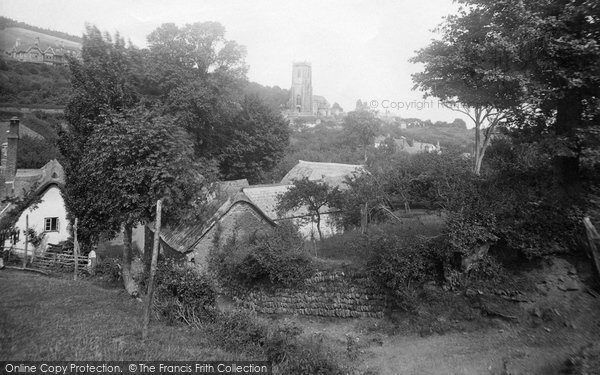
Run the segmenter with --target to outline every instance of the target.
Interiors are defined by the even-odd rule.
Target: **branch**
[[[475,118],[470,114],[470,111],[464,110],[459,109],[460,107],[457,108],[450,105],[449,104],[442,101],[442,105],[447,108],[451,110],[459,112],[465,114],[470,117],[472,121],[476,122]]]

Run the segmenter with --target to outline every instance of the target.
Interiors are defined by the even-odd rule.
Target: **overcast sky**
[[[420,66],[408,62],[414,51],[427,45],[435,35],[431,30],[441,22],[443,17],[456,11],[457,7],[451,0],[371,1],[328,1],[306,0],[297,1],[235,0],[193,1],[186,0],[0,0],[0,15],[37,26],[82,35],[86,21],[112,33],[117,31],[140,47],[146,46],[146,35],[163,23],[173,22],[179,25],[202,21],[217,21],[224,25],[227,31],[226,37],[247,47],[248,78],[261,84],[289,88],[291,84],[291,66],[293,61],[308,61],[312,63],[313,94],[324,95],[331,104],[338,101],[345,110],[352,110],[357,99],[377,102],[377,109],[405,117],[450,121],[459,116],[456,112],[440,108],[436,101],[423,101],[421,93],[412,91],[411,73],[421,70]]]

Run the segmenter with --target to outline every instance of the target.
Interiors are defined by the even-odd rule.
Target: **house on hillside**
[[[42,237],[41,249],[45,249],[48,244],[56,244],[69,238],[67,215],[64,200],[60,190],[64,186],[65,176],[63,168],[57,160],[51,160],[40,169],[16,169],[16,160],[20,135],[20,126],[18,118],[11,118],[9,125],[9,131],[1,145],[0,164],[0,198],[13,198],[0,206],[0,218],[12,217],[14,221],[14,228],[20,231],[25,231],[27,225]],[[17,243],[4,243],[5,248],[12,246],[17,254],[22,253],[25,246],[25,235],[22,235]],[[24,204],[15,203],[18,199]],[[31,250],[34,246],[27,246]]]
[[[364,171],[362,165],[356,165],[299,161],[278,184],[260,185],[248,185],[246,180],[228,181],[222,182],[217,186],[209,204],[210,217],[204,220],[185,220],[173,226],[161,229],[161,243],[162,251],[165,255],[177,258],[184,258],[194,263],[198,269],[205,269],[209,252],[214,246],[221,246],[230,240],[241,241],[274,227],[284,221],[292,221],[299,226],[300,231],[307,239],[318,238],[316,224],[305,207],[279,216],[276,209],[279,196],[287,191],[294,181],[305,177],[312,181],[323,181],[333,186],[344,188],[345,177]],[[335,219],[337,212],[324,206],[321,213],[321,229],[324,236],[329,236],[340,231]],[[151,251],[154,224],[150,223],[146,228],[145,251]]]
[[[417,141],[412,141],[411,145],[406,138],[407,137],[402,136],[399,138],[394,138],[394,142],[398,150],[401,151],[408,152],[409,154],[426,153],[441,153],[441,148],[438,141],[436,146],[430,143],[426,143]],[[377,148],[381,147],[385,140],[391,136],[388,135],[387,137],[383,136],[377,136],[374,141],[374,146]]]
[[[65,48],[64,41],[54,46],[47,44],[44,47],[40,42],[40,38],[36,37],[34,45],[23,45],[17,37],[15,44],[11,49],[6,52],[9,56],[19,61],[26,62],[43,63],[53,65],[66,65],[68,62],[68,57],[81,58],[81,51],[73,48]]]

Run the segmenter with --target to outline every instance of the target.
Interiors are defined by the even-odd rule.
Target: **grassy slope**
[[[416,128],[402,129],[401,133],[408,138],[414,139],[418,141],[435,144],[439,141],[442,147],[459,146],[470,152],[474,144],[474,129],[445,128],[443,127],[425,127],[423,128]]]
[[[104,289],[89,282],[52,278],[34,274],[25,274],[18,271],[1,270],[0,276],[0,360],[196,360],[240,360],[242,356],[209,347],[210,338],[192,330],[166,326],[152,321],[149,334],[150,339],[145,343],[141,341],[141,320],[143,304],[131,299],[120,289]]]
[[[5,50],[9,50],[14,46],[17,39],[20,39],[21,46],[28,47],[34,44],[38,36],[40,39],[40,44],[44,47],[51,46],[55,48],[60,47],[61,43],[64,43],[65,48],[72,48],[81,49],[81,44],[65,39],[43,33],[30,30],[20,27],[7,27],[7,28],[0,30],[0,49]]]

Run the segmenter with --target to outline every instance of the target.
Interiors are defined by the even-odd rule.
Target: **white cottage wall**
[[[69,236],[68,228],[69,224],[66,217],[66,210],[64,201],[59,188],[55,185],[51,185],[43,194],[39,203],[24,210],[19,217],[15,225],[21,232],[20,238],[15,247],[15,253],[23,255],[25,244],[25,236],[22,234],[26,227],[26,217],[29,216],[29,227],[35,230],[38,235],[44,232],[45,236],[44,243],[57,244],[62,241],[66,240]],[[45,218],[58,218],[58,227],[56,231],[45,231]],[[32,244],[28,244],[28,252],[30,255],[33,248]],[[7,242],[4,246],[11,246]]]

